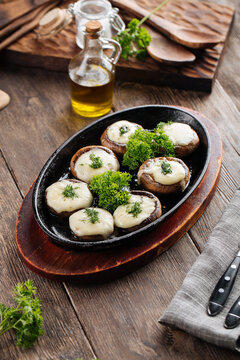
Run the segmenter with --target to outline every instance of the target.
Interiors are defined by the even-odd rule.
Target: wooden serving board
[[[155,60],[149,57],[144,61],[139,61],[135,59],[123,60],[121,58],[117,65],[117,78],[123,80],[171,86],[176,88],[197,90],[211,92],[218,66],[224,51],[232,22],[233,20],[234,10],[231,6],[226,6],[192,0],[170,0],[157,14],[177,24],[188,26],[192,29],[220,34],[224,37],[225,41],[219,44],[212,49],[199,50],[194,52],[197,57],[196,61],[192,64],[181,66],[173,66],[159,63]],[[75,25],[73,21],[69,26],[56,35],[41,42],[37,40],[36,35],[33,31],[29,33],[7,48],[4,53],[5,61],[28,66],[35,66],[58,71],[67,71],[69,61],[79,50],[75,42]],[[159,4],[159,0],[134,0],[141,6],[150,11]],[[120,14],[127,23],[133,17],[121,10]],[[64,3],[63,7],[67,7],[72,1],[71,0]]]
[[[16,237],[18,250],[21,258],[28,268],[38,274],[49,279],[63,281],[75,281],[83,283],[98,282],[102,282],[119,277],[131,272],[148,263],[179,240],[199,218],[209,203],[215,191],[219,179],[222,157],[222,150],[221,139],[216,126],[204,116],[192,110],[186,109],[189,112],[196,116],[204,124],[208,131],[210,136],[211,150],[209,165],[204,177],[198,187],[180,208],[169,218],[156,229],[147,235],[143,236],[128,246],[120,246],[115,248],[98,251],[79,251],[66,249],[52,242],[44,232],[40,229],[35,220],[32,209],[32,200],[33,184],[23,201],[17,218],[16,229]]]

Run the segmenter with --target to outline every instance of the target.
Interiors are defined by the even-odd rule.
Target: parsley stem
[[[150,17],[150,16],[156,12],[170,0],[164,0],[162,3],[155,8],[143,18],[142,19],[139,23],[138,26],[139,28],[143,23],[144,22]]]
[[[8,326],[10,327],[6,328],[0,332],[0,336],[1,336],[5,333],[13,328],[13,326]]]

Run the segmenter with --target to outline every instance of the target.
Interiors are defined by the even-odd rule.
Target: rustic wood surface
[[[117,75],[119,79],[123,80],[162,85],[172,86],[183,89],[192,89],[210,92],[215,79],[220,61],[227,46],[227,40],[233,18],[234,9],[228,5],[222,6],[214,4],[209,5],[202,1],[190,0],[185,1],[179,0],[170,1],[161,9],[157,15],[161,14],[167,19],[174,23],[184,26],[188,25],[193,31],[198,30],[215,34],[220,34],[226,41],[217,45],[213,49],[195,50],[197,60],[194,62],[181,67],[162,64],[149,57],[143,62],[133,59],[126,61],[121,58],[117,65],[118,70]],[[66,71],[67,69],[68,60],[79,51],[75,41],[75,25],[72,23],[62,31],[49,39],[38,41],[34,32],[28,34],[15,43],[8,47],[5,53],[6,61],[14,63]],[[137,3],[146,9],[151,10],[158,5],[158,0],[151,1],[147,0],[138,0]],[[120,13],[127,23],[131,17],[121,10]],[[68,0],[62,7],[67,7],[71,0]]]
[[[29,14],[31,16],[26,15],[22,16],[22,22],[20,28],[14,32],[10,35],[7,36],[0,44],[0,50],[6,48],[9,44],[13,43],[24,36],[27,33],[35,28],[38,24],[40,20],[45,14],[46,13],[57,6],[58,2],[59,1],[54,1],[56,2],[51,2],[39,7],[35,9]]]
[[[15,1],[10,1],[6,4],[0,3],[0,28],[1,28],[7,25],[18,18],[33,10],[47,2],[52,1],[50,0],[34,0],[36,1],[28,0],[17,0]]]
[[[239,355],[231,351],[210,345],[181,331],[166,328],[157,323],[157,319],[164,311],[207,241],[209,235],[240,183],[239,138],[240,99],[239,98],[240,28],[238,0],[215,0],[215,2],[235,6],[237,11],[232,33],[211,95],[135,83],[127,83],[119,82],[115,84],[114,111],[137,105],[150,104],[175,104],[192,108],[204,114],[217,125],[222,137],[223,145],[223,164],[218,188],[211,202],[199,220],[180,241],[145,267],[116,281],[100,285],[71,285],[67,283],[56,283],[35,275],[24,266],[18,255],[14,231],[17,212],[23,197],[44,163],[55,149],[72,134],[90,122],[72,114],[69,105],[70,100],[67,74],[8,65],[2,66],[0,72],[0,88],[11,95],[11,103],[0,112],[0,142],[1,146],[0,167],[1,208],[0,237],[1,248],[0,263],[2,282],[0,301],[9,304],[13,286],[18,282],[31,278],[35,281],[42,301],[45,323],[45,335],[37,342],[35,346],[27,351],[16,347],[14,334],[10,333],[0,337],[0,360],[71,360],[82,356],[87,360],[92,357],[104,360],[155,360],[159,359],[170,360],[235,360],[239,359]]]

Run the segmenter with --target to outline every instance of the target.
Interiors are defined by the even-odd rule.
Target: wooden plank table
[[[218,77],[211,95],[176,90],[132,83],[115,83],[114,111],[137,105],[150,104],[164,104],[185,106],[196,110],[204,114],[217,124],[223,143],[223,163],[220,181],[216,192],[209,206],[199,220],[179,242],[148,265],[133,273],[118,280],[100,285],[73,285],[49,281],[34,274],[23,265],[18,255],[14,231],[17,212],[23,197],[45,162],[54,150],[67,138],[89,122],[72,114],[69,105],[68,75],[44,70],[4,65],[0,71],[0,87],[11,95],[12,100],[9,106],[0,112],[0,142],[1,146],[0,163],[0,205],[1,209],[0,236],[1,251],[0,255],[1,283],[0,301],[9,304],[13,288],[16,283],[30,278],[35,281],[43,306],[45,334],[30,350],[24,350],[15,346],[15,334],[9,332],[0,338],[0,360],[71,360],[79,357],[106,360],[155,360],[159,359],[190,360],[226,360],[239,359],[239,354],[210,345],[179,330],[172,330],[157,323],[157,319],[164,311],[181,284],[188,271],[201,252],[208,237],[234,193],[240,181],[239,136],[240,128],[239,121],[240,115],[239,84],[240,40],[238,36],[240,28],[238,0],[228,0],[227,4],[237,7],[236,18],[224,59],[220,67]],[[217,0],[218,3],[226,4],[225,0]]]

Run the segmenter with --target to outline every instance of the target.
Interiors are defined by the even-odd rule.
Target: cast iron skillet
[[[55,242],[61,245],[69,248],[94,250],[107,248],[136,241],[139,236],[153,229],[174,213],[192,193],[197,187],[204,175],[208,166],[210,155],[210,142],[208,133],[206,129],[196,117],[184,110],[169,106],[151,105],[146,105],[128,109],[111,114],[104,117],[84,128],[72,136],[55,151],[43,167],[35,184],[33,195],[33,209],[36,220],[43,231]],[[121,230],[116,229],[113,235],[103,241],[86,242],[78,240],[69,228],[67,219],[51,214],[45,204],[44,197],[45,189],[50,185],[60,179],[68,178],[72,178],[69,167],[71,158],[76,151],[82,147],[89,145],[95,145],[100,144],[100,137],[106,127],[115,122],[124,119],[141,124],[146,129],[153,129],[161,121],[166,122],[170,121],[187,123],[198,133],[200,140],[200,147],[189,157],[183,160],[190,167],[191,177],[189,185],[185,191],[179,194],[164,196],[158,196],[163,206],[163,215],[158,219],[142,228],[128,234]],[[135,177],[132,182],[131,189],[139,189]]]

